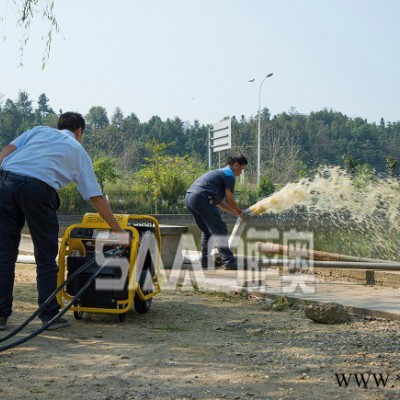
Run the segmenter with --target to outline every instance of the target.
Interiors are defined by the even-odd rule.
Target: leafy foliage
[[[271,117],[268,109],[263,109],[261,115],[261,185],[255,188],[256,171],[257,117],[232,117],[232,149],[221,152],[221,167],[228,155],[243,153],[250,161],[245,171],[246,183],[238,184],[237,189],[239,202],[246,206],[289,182],[304,177],[312,176],[319,165],[342,165],[358,179],[368,179],[371,170],[396,176],[397,161],[400,156],[400,122],[386,122],[382,119],[379,124],[369,123],[365,119],[349,117],[339,112],[325,109],[305,115],[292,110]],[[154,116],[144,123],[132,112],[126,115],[117,106],[109,118],[105,108],[98,105],[91,107],[86,117],[87,125],[84,135],[84,146],[96,164],[96,170],[103,189],[107,189],[107,194],[117,207],[132,212],[131,208],[164,212],[184,210],[183,202],[184,192],[194,179],[206,170],[208,163],[208,135],[209,127],[196,120],[192,123],[178,118],[163,120],[158,116]],[[37,125],[56,126],[58,117],[51,107],[49,98],[43,92],[35,103],[25,91],[20,91],[15,99],[4,99],[0,94],[0,146],[3,147],[25,130]],[[212,158],[213,168],[218,164],[218,153],[213,153]],[[122,185],[112,192],[117,184]]]
[[[30,30],[30,26],[35,14],[41,14],[43,19],[48,21],[49,27],[47,34],[44,54],[42,60],[42,69],[44,69],[49,57],[51,49],[53,32],[59,32],[60,29],[54,12],[54,0],[23,0],[21,4],[15,0],[13,0],[19,11],[17,17],[17,23],[22,29],[22,37],[20,51],[21,66],[23,64],[22,59],[23,61],[24,47],[26,46],[29,39]]]
[[[263,198],[267,197],[273,193],[275,192],[275,186],[272,181],[269,178],[265,177],[261,179],[257,189],[257,193],[259,197],[259,198]]]
[[[108,181],[114,184],[119,177],[120,177],[116,170],[116,161],[108,157],[100,157],[93,162],[93,168],[101,188],[101,189],[104,194],[104,187],[106,182]]]
[[[178,209],[179,205],[183,205],[183,198],[188,187],[196,177],[204,172],[203,166],[199,163],[186,157],[176,156],[170,156],[166,154],[166,151],[171,144],[160,143],[155,138],[144,146],[151,152],[150,157],[145,157],[146,165],[138,172],[134,176],[134,185],[135,189],[148,194],[154,206],[155,213],[158,213],[160,207],[169,209],[172,213],[174,209]],[[181,199],[181,204],[176,200]]]

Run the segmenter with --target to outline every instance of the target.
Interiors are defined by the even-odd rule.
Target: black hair
[[[77,129],[82,128],[83,131],[85,127],[85,121],[82,115],[78,113],[74,112],[65,112],[59,116],[57,127],[60,130],[65,129],[69,130],[74,133]]]
[[[240,165],[247,165],[248,163],[247,159],[242,155],[238,156],[233,156],[229,157],[226,164],[231,166],[237,163]]]

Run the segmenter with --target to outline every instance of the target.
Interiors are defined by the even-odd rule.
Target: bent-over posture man
[[[231,213],[246,220],[250,218],[249,214],[242,211],[236,203],[234,195],[235,178],[241,174],[248,162],[245,157],[242,155],[235,157],[230,157],[227,162],[227,166],[223,168],[207,172],[196,180],[187,191],[185,199],[185,203],[189,211],[193,216],[196,223],[202,232],[201,237],[201,262],[203,268],[207,268],[209,259],[208,244],[210,237],[213,235],[217,241],[216,244],[226,269],[237,269],[237,261],[228,245],[227,228],[226,224],[223,222],[219,208],[223,210]]]
[[[85,126],[84,118],[79,113],[67,112],[59,117],[57,129],[43,126],[38,126],[23,133],[4,148],[0,155],[0,330],[6,329],[7,318],[12,314],[13,292],[15,269],[22,229],[26,220],[29,227],[34,247],[34,252],[37,268],[38,305],[43,304],[52,292],[56,290],[58,268],[56,261],[58,250],[58,238],[59,226],[56,212],[59,206],[59,197],[56,191],[71,182],[76,182],[80,193],[84,199],[91,201],[94,207],[109,225],[117,239],[124,246],[129,245],[129,235],[120,226],[115,218],[109,205],[102,193],[93,170],[92,163],[87,153],[81,145]],[[43,310],[39,316],[44,324],[58,314],[59,306],[55,298]],[[58,329],[69,325],[69,321],[60,317],[48,329]]]

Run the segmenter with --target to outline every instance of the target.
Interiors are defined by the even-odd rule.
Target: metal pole
[[[261,166],[261,120],[260,116],[261,110],[261,91],[262,85],[265,80],[273,75],[273,73],[269,73],[271,74],[266,75],[264,79],[262,81],[260,85],[259,92],[259,99],[258,120],[258,126],[257,147],[257,182],[256,180],[257,186],[258,186],[260,182]]]
[[[211,129],[209,129],[209,170],[211,170]]]
[[[262,83],[264,82],[265,78],[264,79],[260,84],[259,93],[259,99],[258,120],[258,126],[257,147],[257,178],[256,183],[258,187],[260,180],[261,158],[261,130],[261,121],[260,117],[261,101],[261,91]]]

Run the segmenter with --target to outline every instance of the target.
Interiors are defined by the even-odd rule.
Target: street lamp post
[[[256,180],[257,186],[258,186],[260,182],[261,160],[261,109],[261,91],[262,85],[265,80],[273,75],[273,73],[269,73],[269,74],[265,76],[265,77],[260,84],[259,91],[259,99],[258,120],[258,134],[257,141],[258,139],[257,147],[258,145],[257,152],[257,182]]]

